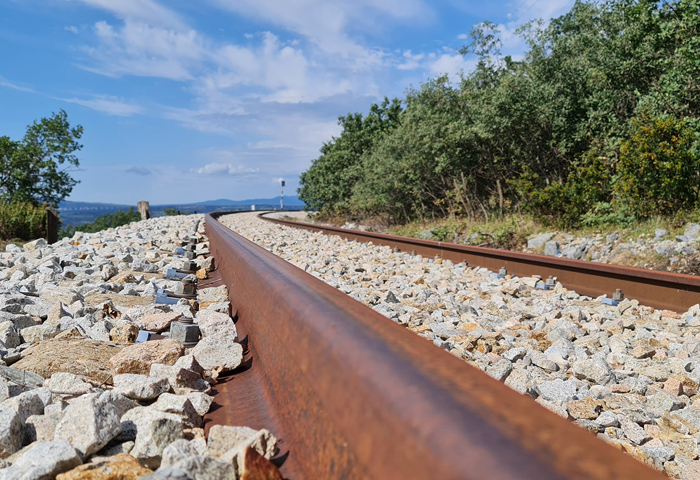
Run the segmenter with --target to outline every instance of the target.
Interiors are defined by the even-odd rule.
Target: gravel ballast
[[[611,444],[677,479],[700,478],[698,441],[700,434],[700,305],[682,314],[652,309],[629,299],[614,307],[558,286],[550,290],[537,289],[540,278],[499,278],[488,270],[455,265],[451,262],[392,252],[390,248],[359,243],[265,222],[251,212],[220,217],[221,222],[247,238],[411,330],[523,394],[532,396],[540,404],[585,428]]]
[[[175,252],[193,237],[197,238],[196,253],[200,279],[214,264],[203,256],[209,252],[201,215],[154,218],[94,234],[80,233],[51,245],[40,239],[19,247],[10,244],[0,256],[0,479],[154,478],[163,479],[226,478],[235,480],[246,474],[255,476],[256,472],[244,472],[246,457],[264,456],[254,464],[276,472],[269,460],[275,452],[277,440],[266,430],[252,431],[270,438],[264,449],[244,438],[232,444],[228,461],[221,460],[216,438],[211,456],[201,420],[213,404],[212,387],[221,372],[234,370],[242,361],[242,348],[238,343],[225,287],[199,290],[200,296],[216,298],[218,303],[207,306],[182,297],[173,304],[155,303],[159,290],[182,292],[183,282],[163,278],[169,267],[182,268],[186,260]],[[207,329],[207,341],[214,346],[222,344],[237,352],[234,356],[210,347],[198,362],[198,351],[188,353],[178,340],[171,338],[135,343],[140,330],[158,331],[167,338],[170,325],[185,319],[187,325],[197,324],[199,319],[216,318],[216,325]],[[165,455],[169,459],[166,465],[160,465]]]

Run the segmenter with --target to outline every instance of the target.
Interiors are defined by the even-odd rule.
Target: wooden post
[[[50,209],[46,209],[46,239],[49,244],[56,243],[58,239],[59,217],[57,211]]]
[[[146,220],[150,218],[150,213],[149,202],[147,201],[139,201],[138,204],[138,210],[141,215],[142,220]]]

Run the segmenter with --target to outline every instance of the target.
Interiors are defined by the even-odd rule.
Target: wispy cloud
[[[165,26],[173,28],[182,28],[184,23],[178,14],[154,1],[148,0],[74,0],[96,8],[110,12],[118,18],[125,20],[133,20],[147,22],[152,25],[156,25]]]
[[[60,100],[71,103],[78,104],[108,115],[128,117],[133,115],[142,113],[144,109],[132,102],[127,102],[122,99],[116,97],[105,95],[96,95],[90,99],[68,98],[58,98]]]
[[[151,170],[149,168],[141,166],[131,166],[125,171],[128,173],[132,173],[143,176],[147,176],[152,174]]]
[[[190,170],[194,173],[205,175],[218,175],[241,176],[256,174],[260,171],[260,169],[247,167],[240,165],[234,165],[230,163],[220,163],[212,162],[198,169]]]
[[[11,82],[0,76],[0,86],[13,89],[18,91],[32,93],[36,93],[36,91],[30,88],[17,85],[17,84]]]
[[[75,26],[71,26],[73,25],[64,27],[65,30],[72,33],[77,34],[79,33],[78,28]]]

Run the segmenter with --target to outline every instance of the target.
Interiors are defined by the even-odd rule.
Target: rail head
[[[302,467],[304,478],[385,478],[611,479],[615,478],[660,479],[666,477],[610,446],[593,435],[550,411],[358,302],[229,230],[215,219],[222,214],[207,215],[207,235],[238,312],[240,323],[258,360],[252,368],[260,368],[281,424],[281,435]]]

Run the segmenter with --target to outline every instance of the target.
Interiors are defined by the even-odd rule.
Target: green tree
[[[7,202],[27,202],[37,205],[41,203],[57,206],[59,202],[68,196],[78,181],[71,177],[70,170],[79,166],[78,157],[74,154],[83,147],[78,142],[83,132],[82,126],[71,128],[65,111],[61,110],[49,118],[44,118],[29,125],[22,141],[14,141],[6,136],[0,137],[0,199]]]
[[[342,129],[341,134],[321,147],[321,156],[314,160],[311,167],[301,175],[298,195],[309,207],[328,214],[347,213],[352,190],[359,178],[363,155],[370,151],[375,142],[399,123],[402,111],[401,104],[397,98],[390,102],[386,97],[381,105],[373,104],[367,116],[357,113],[339,117],[338,122]]]

